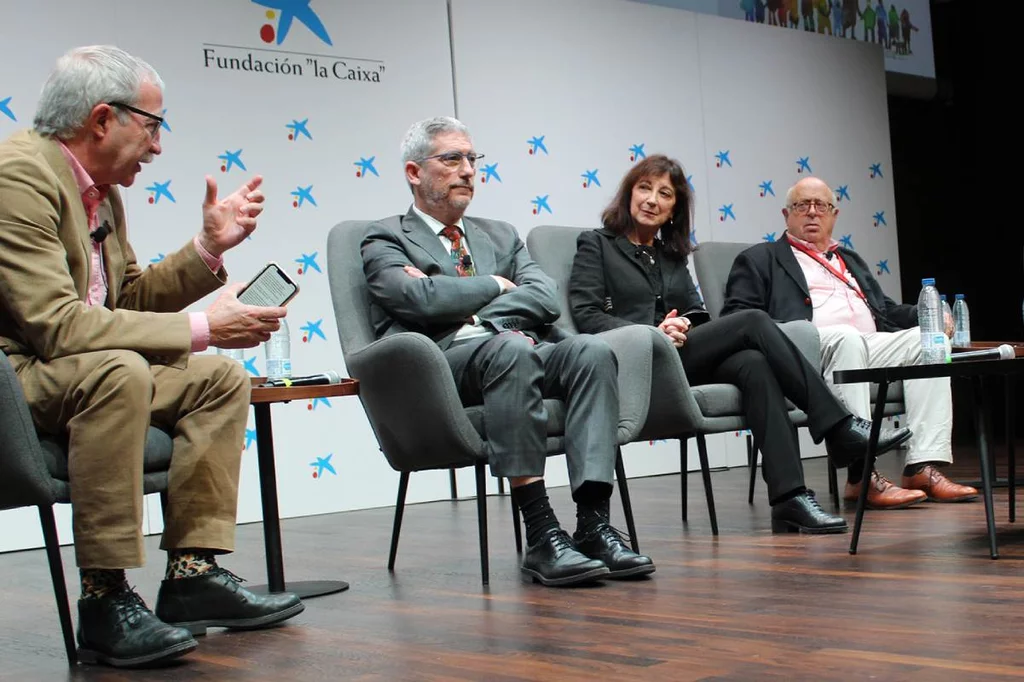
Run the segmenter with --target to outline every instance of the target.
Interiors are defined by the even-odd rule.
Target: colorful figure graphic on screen
[[[859,11],[858,0],[842,0],[842,36],[846,37],[847,28],[850,30],[850,38],[856,40],[856,28]]]
[[[866,6],[863,12],[858,12],[863,21],[863,36],[864,41],[868,42],[870,37],[870,42],[876,42],[876,12],[868,0]]]
[[[755,21],[758,23],[765,23],[765,18],[766,0],[755,0]]]
[[[767,0],[766,4],[767,12],[768,24],[775,26],[784,25],[785,21],[783,18],[780,22],[780,13],[782,10],[783,4],[783,0]]]
[[[876,8],[876,22],[878,38],[878,42],[884,45],[886,49],[890,49],[890,42],[887,29],[887,15],[882,0],[878,0],[878,4]]]
[[[837,36],[842,34],[843,17],[842,0],[831,0],[832,12],[832,35]]]
[[[910,14],[906,8],[900,13],[901,28],[903,41],[902,46],[903,54],[912,54],[911,45],[911,32],[920,30],[915,26],[911,22]]]
[[[255,4],[269,8],[266,14],[267,19],[273,20],[276,16],[274,10],[279,10],[280,16],[276,32],[276,44],[280,46],[287,36],[295,18],[328,46],[333,44],[324,25],[313,9],[309,6],[311,0],[251,0]],[[264,42],[271,43],[275,38],[275,29],[269,24],[265,24],[260,31],[260,35]]]
[[[833,31],[831,21],[831,0],[817,0],[816,7],[818,18],[817,33],[821,34],[832,35]]]
[[[894,49],[899,50],[901,38],[900,35],[901,31],[899,15],[894,4],[891,4],[888,15],[888,30],[891,43]]]
[[[788,27],[794,29],[798,28],[800,23],[799,0],[785,0],[784,4],[785,6],[784,12],[787,19]]]
[[[801,11],[803,18],[803,27],[805,31],[814,32],[815,30],[815,0],[801,0]]]
[[[11,120],[16,122],[17,118],[10,107],[10,103],[13,97],[9,96],[0,101],[0,112],[6,116]]]
[[[755,18],[754,10],[756,0],[740,0],[740,7],[744,12],[744,19],[749,22],[753,22]]]

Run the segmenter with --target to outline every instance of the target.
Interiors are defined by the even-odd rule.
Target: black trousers
[[[756,445],[763,455],[762,473],[772,502],[805,485],[796,429],[789,420],[785,398],[789,400],[808,415],[810,433],[815,442],[820,442],[827,431],[851,414],[832,393],[820,375],[766,313],[759,310],[744,310],[693,328],[687,335],[687,341],[679,351],[683,366],[692,385],[726,383],[736,385],[743,394],[743,411]]]

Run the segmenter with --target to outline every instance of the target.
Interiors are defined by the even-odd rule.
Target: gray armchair
[[[488,584],[487,530],[485,497],[486,431],[481,406],[463,406],[448,364],[438,346],[426,336],[414,333],[399,333],[376,340],[369,321],[369,296],[362,267],[360,245],[370,225],[369,221],[345,221],[332,228],[328,240],[328,270],[332,300],[341,345],[348,373],[360,381],[360,399],[385,459],[400,475],[388,568],[393,571],[410,473],[414,471],[475,467],[482,583]],[[646,420],[652,351],[646,331],[625,329],[605,337],[619,358],[620,419],[618,428],[620,445],[633,439]],[[546,399],[544,403],[548,414],[547,453],[551,455],[564,453],[565,406],[560,400]],[[615,465],[628,531],[636,549],[637,544],[627,482],[620,454]],[[517,519],[514,526],[517,549],[522,550],[521,530]]]
[[[53,509],[54,504],[71,502],[66,443],[38,437],[20,384],[8,357],[0,351],[0,510],[34,506],[38,508],[57,608],[69,664],[74,665],[78,660],[65,579]],[[160,493],[164,503],[172,451],[172,439],[163,431],[150,427],[144,454],[144,493]]]
[[[703,296],[708,310],[713,318],[718,318],[724,305],[728,275],[737,256],[752,245],[748,243],[720,242],[703,242],[694,254],[694,263]],[[808,321],[798,321],[780,324],[783,330],[797,346],[812,365],[820,370],[821,365],[818,333]],[[891,416],[905,412],[902,381],[891,385],[887,393],[884,415]],[[748,447],[749,463],[751,469],[750,484],[750,496],[752,500],[757,460],[756,451]],[[835,469],[829,461],[829,489],[834,501],[838,503],[838,488]],[[796,426],[805,425],[806,417],[802,419],[790,412]],[[874,402],[878,387],[875,383],[871,389],[872,402]]]

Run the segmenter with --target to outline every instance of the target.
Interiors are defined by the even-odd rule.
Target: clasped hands
[[[688,318],[684,317],[679,317],[677,309],[673,309],[666,314],[664,319],[657,327],[670,338],[674,346],[678,348],[683,346],[687,340],[686,333],[691,328],[691,324]]]

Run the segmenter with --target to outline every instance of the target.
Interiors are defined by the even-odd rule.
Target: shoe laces
[[[876,489],[881,492],[895,485],[892,481],[882,474],[876,471],[872,473],[873,484]]]
[[[575,546],[572,540],[566,531],[562,529],[560,529],[551,534],[551,541],[553,546],[556,550],[575,549]]]
[[[214,565],[216,566],[208,572],[215,576],[223,576],[227,577],[229,582],[233,585],[236,592],[241,583],[245,582],[247,581],[229,570],[218,565]]]
[[[805,493],[805,497],[806,497],[810,505],[816,510],[824,513],[824,510],[816,498],[814,491],[808,489]]]
[[[130,626],[135,626],[139,621],[141,616],[150,612],[143,599],[138,594],[133,586],[125,585],[113,598],[113,602],[117,607],[119,622],[123,622]]]
[[[600,537],[610,544],[618,544],[626,547],[630,541],[629,536],[613,526],[609,523],[605,522],[590,532]]]

